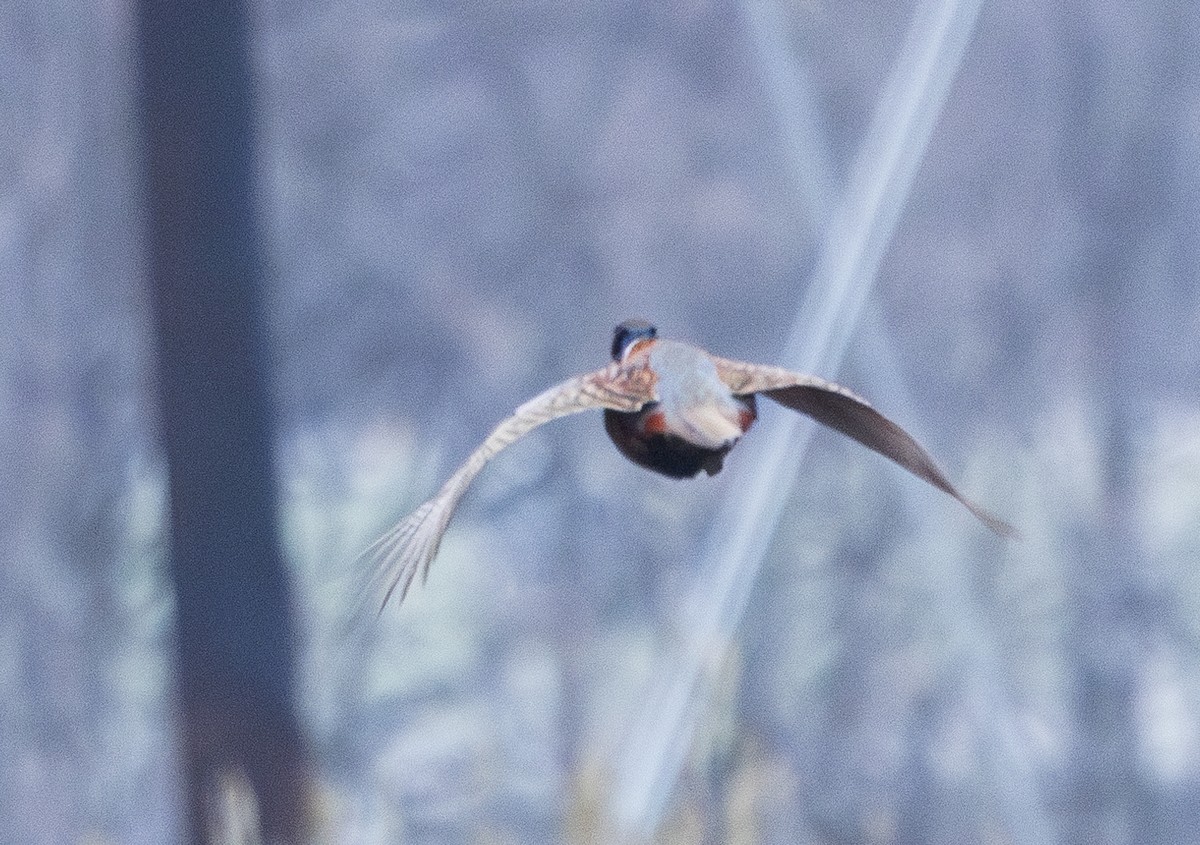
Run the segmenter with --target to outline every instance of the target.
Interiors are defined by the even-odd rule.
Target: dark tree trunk
[[[255,793],[263,836],[270,841],[297,842],[304,838],[307,753],[293,707],[295,631],[277,533],[269,408],[262,375],[264,342],[259,297],[262,264],[255,216],[252,73],[246,8],[236,1],[205,3],[188,0],[144,0],[139,4],[141,95],[148,187],[148,246],[159,366],[161,427],[170,477],[171,574],[176,596],[176,649],[189,840],[203,843],[220,834],[211,828],[214,790],[227,776],[243,776]]]

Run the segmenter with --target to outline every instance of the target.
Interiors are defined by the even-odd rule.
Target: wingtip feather
[[[390,601],[402,604],[419,572],[427,572],[440,537],[430,538],[429,532],[440,533],[445,527],[437,520],[433,520],[436,502],[431,500],[424,503],[377,539],[360,554],[358,559],[368,561],[372,566],[372,573],[365,584],[363,603],[378,604],[375,613],[376,617],[380,616]],[[382,599],[373,599],[381,594]]]
[[[995,534],[1008,540],[1021,541],[1023,537],[1016,527],[966,499],[960,499],[970,512],[988,527]]]

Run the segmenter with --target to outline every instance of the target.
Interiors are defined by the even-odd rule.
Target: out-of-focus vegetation
[[[391,4],[367,2],[258,5],[262,159],[284,534],[296,574],[305,658],[300,701],[322,768],[321,808],[333,842],[621,842],[615,798],[654,677],[689,635],[685,606],[711,522],[733,476],[674,483],[627,464],[604,437],[598,416],[557,422],[505,453],[481,477],[455,520],[427,584],[371,625],[348,618],[363,573],[353,558],[374,536],[428,494],[502,415],[546,385],[604,362],[612,324],[635,313],[725,356],[776,361],[826,238],[827,213],[797,170],[796,115],[781,106],[781,77],[809,94],[803,112],[838,196],[918,6],[909,3]],[[661,843],[1191,843],[1200,824],[1200,346],[1200,166],[1200,8],[1191,3],[1040,5],[984,3],[841,369],[831,374],[916,431],[966,491],[1022,528],[1023,543],[1000,544],[955,504],[835,434],[817,433],[734,638],[707,662],[703,708],[654,838]],[[172,842],[178,832],[168,657],[171,602],[162,573],[164,499],[142,263],[130,8],[117,4],[20,3],[0,8],[0,605],[0,841]],[[768,13],[773,48],[748,26],[748,10]],[[785,410],[763,403],[763,426]]]

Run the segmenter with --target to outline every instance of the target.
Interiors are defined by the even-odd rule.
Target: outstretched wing
[[[519,407],[513,415],[503,420],[433,496],[382,536],[360,555],[376,564],[367,590],[376,595],[382,591],[381,611],[395,591],[399,589],[399,602],[403,600],[419,570],[425,579],[457,504],[474,478],[496,454],[535,428],[557,418],[592,409],[635,411],[656,398],[653,373],[647,368],[623,369],[615,362],[604,369],[570,379],[547,390]]]
[[[892,460],[915,475],[955,498],[994,532],[1003,536],[1014,537],[1018,534],[1012,526],[981,508],[957,491],[924,448],[899,426],[878,412],[867,402],[842,386],[815,377],[778,368],[723,359],[712,356],[720,377],[735,395],[763,394],[785,406],[801,412],[838,431]]]

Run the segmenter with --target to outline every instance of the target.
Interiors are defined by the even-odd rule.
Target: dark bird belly
[[[644,424],[646,419],[655,413],[655,402],[636,412],[604,411],[604,422],[606,431],[620,452],[635,464],[672,478],[692,478],[703,470],[710,476],[717,474],[722,468],[724,459],[734,444],[715,449],[697,446],[674,434],[660,432],[646,433]],[[753,420],[753,404],[750,396],[749,409]]]

